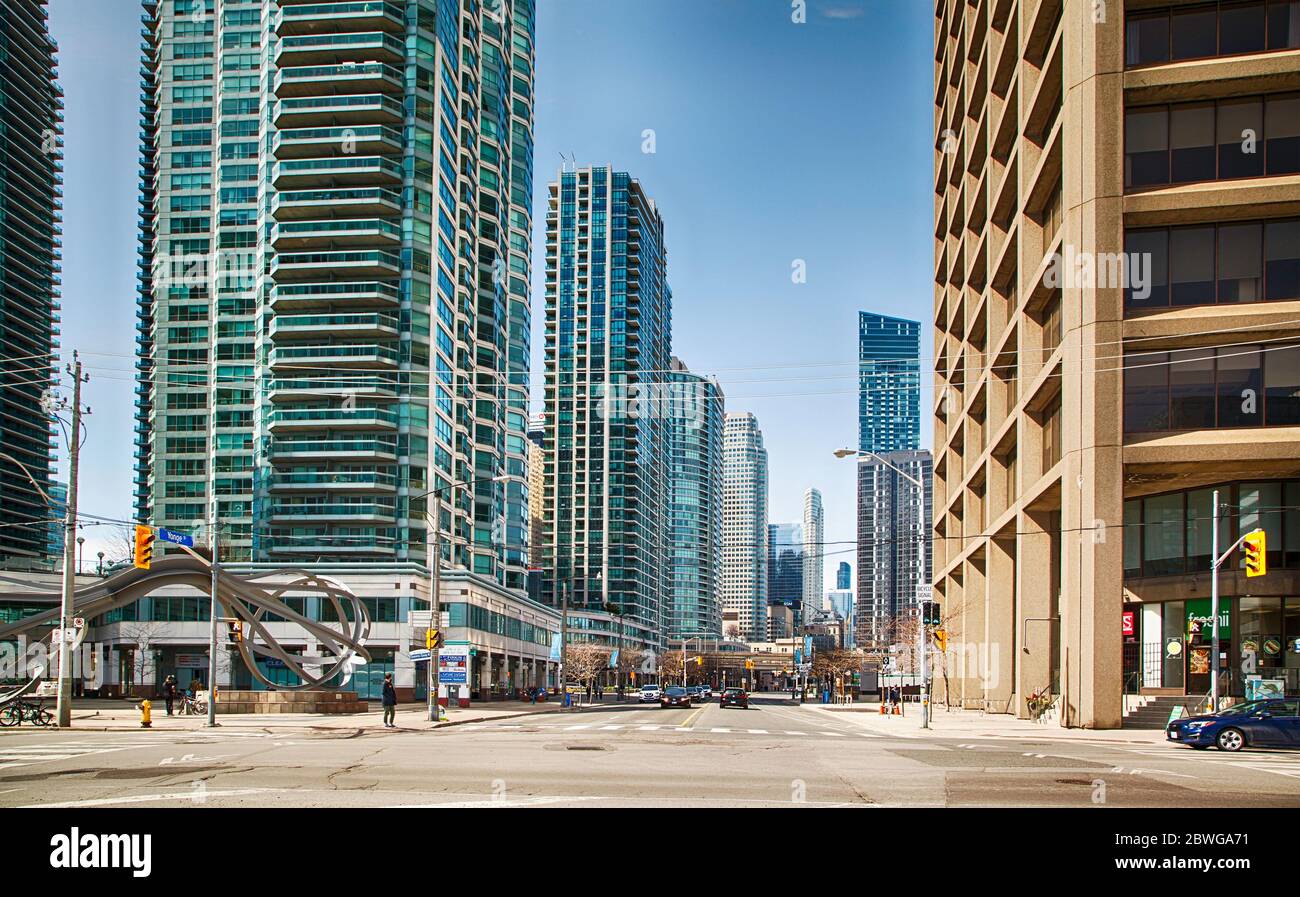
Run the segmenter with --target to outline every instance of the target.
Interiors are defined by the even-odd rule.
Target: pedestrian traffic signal
[[[1266,575],[1267,570],[1266,553],[1266,536],[1264,530],[1259,529],[1247,534],[1242,541],[1245,554],[1246,577],[1250,578]]]
[[[227,623],[229,632],[228,633],[229,641],[234,644],[240,644],[243,640],[242,622],[232,620]]]
[[[922,621],[924,626],[937,626],[941,624],[940,603],[932,601],[924,601],[922,604]]]
[[[136,568],[148,570],[151,566],[152,554],[152,545],[155,537],[153,529],[149,526],[137,525],[135,528],[134,549],[133,563]]]
[[[442,647],[444,643],[444,636],[441,630],[434,628],[429,628],[426,632],[426,648],[430,650]]]

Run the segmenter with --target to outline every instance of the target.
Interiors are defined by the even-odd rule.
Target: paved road
[[[1300,752],[1254,751],[1235,756],[1176,747],[997,738],[911,738],[873,733],[851,719],[799,707],[774,696],[756,699],[750,710],[721,709],[715,701],[688,710],[615,703],[577,713],[545,715],[420,732],[383,730],[100,733],[10,731],[0,735],[0,806],[506,806],[860,806],[1093,806],[1300,806]]]

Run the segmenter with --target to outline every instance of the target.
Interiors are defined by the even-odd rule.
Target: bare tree
[[[593,682],[609,667],[610,650],[592,643],[581,643],[567,647],[565,662],[567,674],[584,686],[584,691],[590,692]]]
[[[123,683],[125,693],[129,695],[133,693],[138,683],[141,690],[155,688],[155,682],[157,666],[156,650],[153,645],[159,637],[164,627],[162,623],[150,621],[133,621],[120,624],[120,631],[124,638],[135,647],[133,663],[128,666],[127,671],[130,681]]]
[[[818,651],[813,655],[812,674],[833,685],[837,694],[847,690],[848,675],[855,671],[861,670],[866,660],[866,656],[853,650],[837,649]]]
[[[619,649],[618,662],[618,668],[620,675],[620,681],[626,681],[630,678],[629,674],[639,671],[647,656],[645,651],[639,648],[625,646]]]
[[[739,640],[741,633],[740,624],[733,622],[727,624],[724,631],[724,637],[729,640]]]
[[[660,675],[662,681],[678,682],[682,679],[683,661],[682,652],[669,650],[660,657]]]

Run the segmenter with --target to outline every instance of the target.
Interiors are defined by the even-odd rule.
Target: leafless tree
[[[162,623],[151,621],[133,621],[120,624],[120,631],[124,638],[134,646],[134,662],[127,667],[128,682],[123,684],[125,694],[133,694],[138,676],[140,690],[155,688],[157,652],[153,645],[159,637],[164,627]]]
[[[724,637],[729,640],[739,640],[741,634],[741,630],[738,623],[733,622],[727,624],[724,631]]]
[[[839,694],[846,690],[849,682],[849,674],[862,669],[866,659],[865,655],[856,651],[841,649],[817,651],[812,658],[812,673],[834,687]]]
[[[594,681],[609,667],[610,653],[609,649],[591,643],[582,643],[568,646],[565,659],[566,667],[566,674],[584,686],[584,691],[590,691]]]
[[[660,672],[661,682],[681,682],[683,667],[683,658],[680,650],[669,650],[660,657]]]

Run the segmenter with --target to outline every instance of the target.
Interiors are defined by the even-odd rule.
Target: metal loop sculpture
[[[219,567],[217,597],[220,616],[239,622],[242,636],[236,646],[251,675],[269,687],[285,690],[320,689],[333,679],[344,686],[350,681],[354,668],[372,660],[366,646],[372,620],[363,602],[342,584],[331,578],[300,569],[280,569],[242,578]],[[155,561],[149,571],[131,568],[77,590],[73,597],[73,614],[90,620],[130,604],[163,587],[184,585],[208,594],[212,568],[208,560],[188,550],[186,555],[175,555]],[[56,605],[49,610],[0,627],[0,642],[24,635],[45,641],[59,624],[60,608]],[[285,649],[270,632],[268,615],[297,625],[319,644],[320,654],[296,655]],[[315,596],[333,612],[333,621],[313,620],[293,609],[284,599],[289,594]],[[287,685],[269,680],[257,665],[258,659],[275,659],[300,680],[300,685]],[[29,589],[23,592],[6,592],[7,597],[48,600],[58,595],[53,589]],[[46,672],[43,668],[32,682],[0,697],[1,704],[27,693]]]

